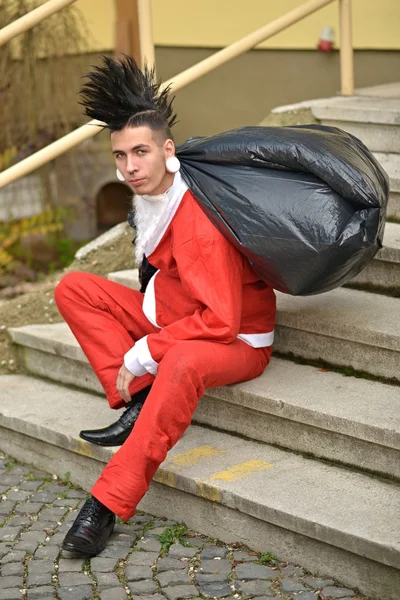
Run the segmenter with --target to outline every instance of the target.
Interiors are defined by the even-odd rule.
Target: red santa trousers
[[[122,519],[129,519],[135,512],[136,506],[146,492],[155,473],[166,457],[168,450],[174,446],[190,424],[192,416],[205,389],[252,379],[261,374],[269,362],[272,348],[254,348],[238,339],[232,343],[226,344],[210,341],[178,341],[165,355],[160,362],[156,378],[149,374],[134,379],[129,387],[132,395],[152,383],[152,387],[131,434],[107,465],[92,490],[93,495]],[[117,374],[123,363],[124,355],[134,344],[135,340],[160,330],[152,325],[142,312],[143,295],[139,292],[92,274],[74,272],[66,275],[55,289],[55,298],[59,309],[81,346],[104,389],[111,408],[118,408],[124,405],[116,389]]]

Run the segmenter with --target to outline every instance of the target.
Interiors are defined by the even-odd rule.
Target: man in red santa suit
[[[159,466],[190,424],[192,416],[205,389],[252,379],[262,373],[270,360],[275,319],[275,299],[273,290],[260,280],[245,257],[230,244],[209,220],[181,176],[170,129],[175,120],[167,90],[161,92],[152,72],[139,70],[133,59],[126,57],[119,62],[105,57],[104,64],[90,73],[81,93],[86,115],[104,121],[111,132],[111,145],[120,178],[124,178],[133,190],[137,233],[135,244],[136,262],[140,265],[144,256],[157,270],[143,293],[88,273],[75,272],[67,274],[56,287],[55,296],[58,307],[80,344],[104,389],[111,408],[128,407],[116,423],[105,429],[81,432],[82,438],[101,445],[122,445],[104,469],[63,542],[63,549],[89,556],[96,555],[104,548],[114,526],[116,514],[126,521],[132,516]]]

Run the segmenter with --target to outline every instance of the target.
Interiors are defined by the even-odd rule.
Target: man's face
[[[168,157],[174,155],[175,151],[172,140],[163,140],[161,132],[153,131],[147,126],[127,127],[120,131],[111,133],[111,144],[117,167],[133,190],[140,195],[155,195],[165,192],[172,183],[173,177],[166,170],[165,162]]]

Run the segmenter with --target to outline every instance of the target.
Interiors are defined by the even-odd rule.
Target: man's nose
[[[137,165],[136,164],[135,157],[131,156],[132,157],[128,156],[127,158],[127,162],[126,166],[127,170],[129,173],[133,173],[137,171],[138,169]]]

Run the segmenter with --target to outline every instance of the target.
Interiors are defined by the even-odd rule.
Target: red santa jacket
[[[263,282],[251,267],[247,259],[227,241],[207,217],[178,172],[168,193],[162,221],[145,247],[145,253],[152,265],[158,269],[147,286],[143,302],[143,312],[152,324],[161,330],[140,339],[125,355],[124,364],[134,375],[139,376],[149,372],[155,375],[160,361],[171,347],[183,340],[205,340],[228,344],[238,338],[254,347],[265,347],[273,344],[276,309],[274,291]]]

